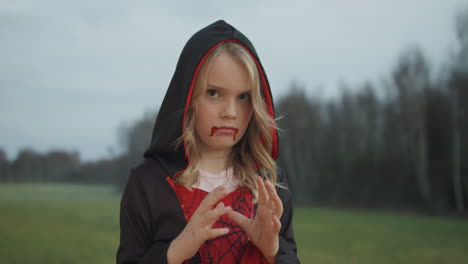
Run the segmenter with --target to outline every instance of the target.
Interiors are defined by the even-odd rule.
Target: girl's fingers
[[[223,215],[229,213],[227,212],[231,211],[231,207],[229,206],[224,206],[224,202],[220,202],[215,208],[207,212],[203,215],[202,223],[209,226],[210,227],[212,227],[217,220]]]
[[[258,189],[258,203],[261,204],[267,204],[268,198],[267,191],[266,191],[264,183],[260,176],[257,176],[257,180],[256,178]]]
[[[208,194],[200,204],[198,209],[199,213],[203,214],[211,210],[213,207],[215,205],[223,198],[227,195],[227,191],[224,185],[221,185],[216,188]]]
[[[283,205],[281,200],[278,195],[274,186],[271,182],[267,180],[265,184],[269,194],[269,204],[271,205],[271,209],[274,210],[274,214],[278,217],[281,217],[283,212]]]
[[[200,223],[204,226],[208,228],[204,234],[205,240],[211,239],[230,233],[229,228],[216,228],[212,229],[212,227],[222,215],[227,214],[229,218],[240,226],[245,231],[250,233],[249,228],[252,229],[252,221],[263,221],[260,228],[268,226],[269,229],[275,233],[279,233],[281,226],[280,218],[283,212],[283,206],[274,186],[271,182],[267,181],[264,182],[260,176],[256,178],[258,189],[258,205],[265,206],[267,211],[257,212],[259,215],[253,220],[248,218],[240,213],[234,211],[228,206],[219,201],[227,195],[227,191],[223,185],[215,189],[206,196],[195,213],[198,215]],[[263,215],[262,220],[256,218],[261,215]],[[264,221],[272,221],[269,223]]]
[[[230,232],[229,228],[214,228],[216,229],[211,229],[208,231],[206,240],[212,239],[220,236],[228,234]]]
[[[249,227],[252,220],[239,213],[235,211],[231,211],[228,213],[228,217],[236,223],[245,231],[247,231],[248,227]]]
[[[279,233],[281,228],[281,223],[278,217],[274,215],[273,216],[273,230],[275,233]]]
[[[268,200],[268,205],[269,209],[275,212],[276,204],[273,198],[275,198],[272,196],[274,196],[276,191],[275,191],[273,186],[273,190],[274,190],[272,193],[272,185],[270,181],[269,180],[265,180],[264,184],[268,194],[269,199]]]

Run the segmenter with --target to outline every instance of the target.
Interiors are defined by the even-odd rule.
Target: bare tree
[[[315,107],[311,100],[307,98],[303,86],[293,81],[290,86],[290,91],[287,96],[280,99],[278,104],[277,111],[282,118],[279,122],[280,130],[280,159],[281,164],[288,173],[291,182],[290,187],[297,202],[303,204],[310,203],[316,198],[318,183],[319,172],[317,159],[314,155],[318,153],[317,149],[320,143],[320,116],[319,107]]]
[[[8,162],[7,156],[3,148],[0,148],[0,182],[7,182],[9,178],[9,160]]]
[[[454,198],[456,205],[457,211],[461,213],[464,212],[465,208],[463,196],[463,185],[461,173],[461,140],[462,135],[461,131],[462,115],[462,111],[460,102],[460,98],[462,98],[462,89],[467,89],[468,85],[468,8],[466,8],[460,12],[456,18],[456,24],[457,34],[460,45],[460,49],[454,58],[454,63],[449,81],[449,90],[452,102],[452,157],[453,175],[452,173],[453,183]]]
[[[427,206],[431,204],[432,195],[431,184],[428,169],[428,152],[426,115],[427,91],[430,87],[429,69],[427,61],[419,49],[410,49],[400,59],[396,69],[393,74],[393,80],[398,92],[398,97],[405,125],[410,137],[408,141],[415,168],[418,186],[418,190],[423,200]]]

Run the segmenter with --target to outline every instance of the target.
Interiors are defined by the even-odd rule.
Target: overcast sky
[[[78,150],[83,160],[108,157],[110,147],[116,149],[118,125],[140,118],[146,110],[158,110],[173,73],[179,55],[187,39],[199,29],[222,18],[244,33],[253,42],[268,75],[274,96],[283,95],[293,79],[305,85],[310,96],[330,97],[337,94],[337,84],[341,81],[354,87],[366,80],[377,82],[388,75],[402,51],[417,44],[425,53],[435,68],[439,67],[456,44],[454,29],[454,15],[464,1],[460,0],[402,0],[384,1],[380,0],[278,1],[171,1],[85,0],[29,0],[19,1],[0,0],[0,145],[12,160],[19,150],[28,146],[42,153],[51,149]]]

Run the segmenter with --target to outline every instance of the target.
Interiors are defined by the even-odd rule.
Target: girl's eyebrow
[[[216,85],[212,84],[208,84],[207,87],[207,89],[214,89],[219,90],[224,92],[226,89],[223,87]],[[247,89],[245,90],[240,92],[239,94],[251,94],[251,89]]]
[[[213,89],[220,90],[224,91],[226,89],[222,87],[217,85],[212,84],[208,84],[207,87],[207,88],[211,89],[209,88]]]

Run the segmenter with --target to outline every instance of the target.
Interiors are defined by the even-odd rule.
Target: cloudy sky
[[[43,152],[53,149],[78,150],[84,160],[108,157],[110,148],[117,149],[117,130],[120,124],[130,122],[142,116],[145,111],[158,109],[173,73],[177,59],[186,41],[197,30],[221,18],[232,24],[250,38],[254,44],[265,67],[275,96],[284,94],[289,83],[295,80],[305,85],[310,96],[332,97],[337,94],[337,84],[343,82],[355,86],[366,80],[377,82],[388,74],[402,51],[409,47],[418,45],[437,69],[456,45],[454,30],[454,16],[464,1],[460,0],[396,0],[392,1],[372,0],[249,1],[245,0],[222,2],[210,0],[194,1],[168,1],[88,0],[0,0],[0,147],[6,151],[10,159],[15,158],[18,150],[27,147]]]

